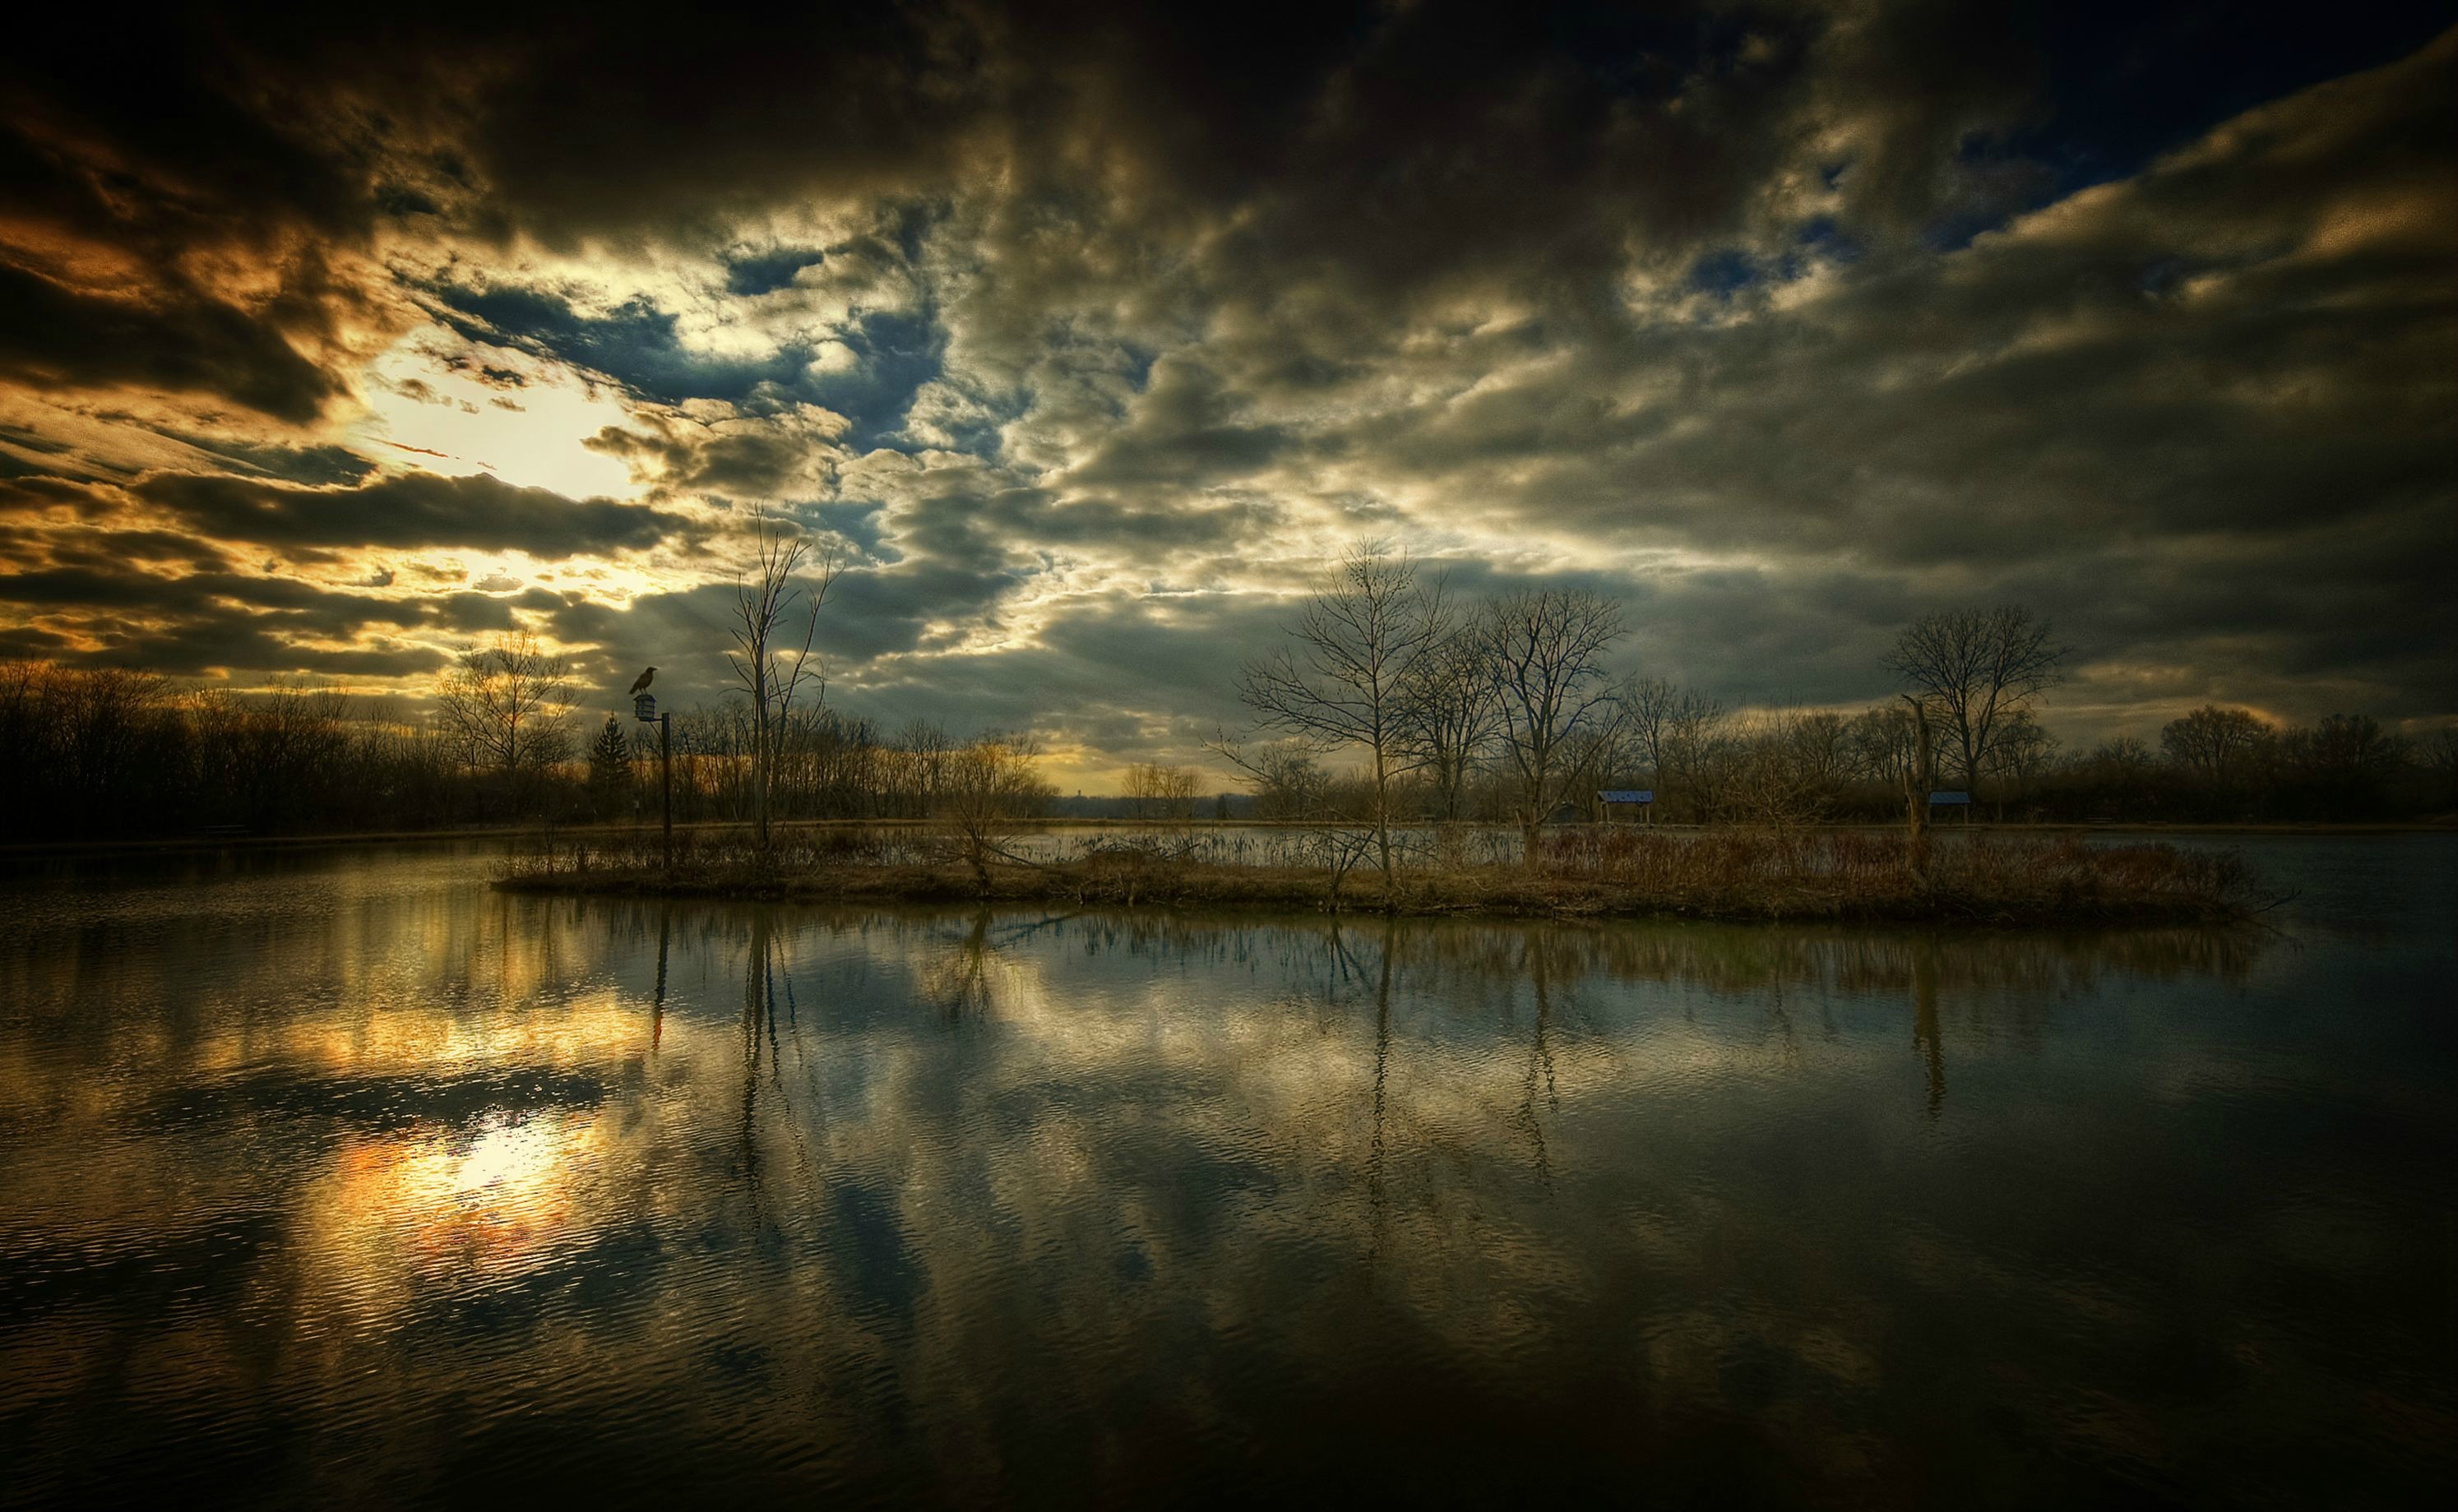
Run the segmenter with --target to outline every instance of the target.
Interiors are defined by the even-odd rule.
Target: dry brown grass
[[[1739,920],[1948,922],[1997,924],[2219,922],[2249,916],[2259,899],[2239,858],[2158,844],[2093,845],[2076,839],[1952,839],[1936,843],[1924,870],[1902,836],[1861,833],[1719,831],[1679,836],[1600,829],[1548,836],[1533,865],[1421,866],[1403,869],[1389,881],[1363,867],[1338,880],[1327,866],[1219,864],[1158,850],[1099,849],[1064,860],[1008,862],[978,873],[922,836],[842,830],[774,848],[764,861],[745,844],[703,838],[680,853],[671,874],[661,866],[654,844],[531,861],[499,884],[514,890],[734,898],[1017,901],[1049,904],[1255,908],[1540,917],[1681,916]]]

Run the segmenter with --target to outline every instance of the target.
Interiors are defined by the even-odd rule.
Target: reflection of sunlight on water
[[[260,1057],[326,1072],[419,1074],[475,1067],[574,1066],[601,1062],[607,1053],[645,1049],[648,1032],[640,1011],[610,991],[595,999],[547,1009],[455,1014],[403,1005],[353,1021],[308,1020],[283,1026],[271,1041],[238,1049],[207,1046],[203,1053],[236,1066]]]
[[[304,1209],[311,1268],[333,1267],[332,1284],[365,1311],[382,1314],[409,1301],[408,1291],[420,1284],[480,1282],[536,1268],[579,1229],[580,1197],[605,1156],[597,1121],[592,1113],[491,1114],[473,1134],[428,1126],[344,1147]]]

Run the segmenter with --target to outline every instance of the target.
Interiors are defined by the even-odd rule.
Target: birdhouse
[[[657,718],[655,694],[643,694],[634,697],[635,719],[642,723],[656,723]]]

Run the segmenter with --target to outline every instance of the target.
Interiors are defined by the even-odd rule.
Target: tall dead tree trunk
[[[727,661],[752,706],[751,795],[757,848],[764,861],[771,844],[771,790],[778,739],[797,696],[808,678],[824,687],[823,669],[811,666],[817,616],[840,568],[834,549],[821,549],[808,586],[795,582],[795,574],[811,559],[809,538],[790,533],[763,508],[755,513],[756,556],[751,570],[738,576],[735,621],[730,632],[736,647]],[[787,632],[787,616],[798,602],[807,602],[804,632],[789,662],[782,653],[781,636]]]
[[[1353,547],[1315,590],[1291,631],[1299,648],[1249,661],[1241,671],[1239,697],[1258,714],[1260,727],[1284,733],[1322,750],[1362,746],[1368,760],[1370,822],[1376,852],[1387,893],[1393,871],[1390,803],[1391,784],[1425,762],[1412,737],[1417,664],[1437,633],[1410,560],[1370,540]]]
[[[1915,727],[1913,758],[1906,776],[1906,794],[1909,839],[1909,862],[1916,886],[1927,889],[1929,861],[1929,795],[1933,781],[1931,735],[1924,702],[1909,695],[1901,695],[1911,708]]]

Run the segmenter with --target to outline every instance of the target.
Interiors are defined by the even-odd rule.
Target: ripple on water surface
[[[1192,1487],[1443,1497],[1604,1482],[1667,1495],[1950,1501],[2157,1493],[2215,1500],[2414,1500],[2450,1486],[2451,846],[2431,839],[2256,846],[2303,895],[2282,931],[2014,936],[1632,924],[1605,927],[668,905],[490,895],[484,848],[443,846],[199,860],[38,863],[0,894],[0,1440],[17,1502],[179,1497],[302,1502],[603,1488],[630,1498],[815,1490],[857,1500],[974,1499],[988,1491],[1126,1502]]]

